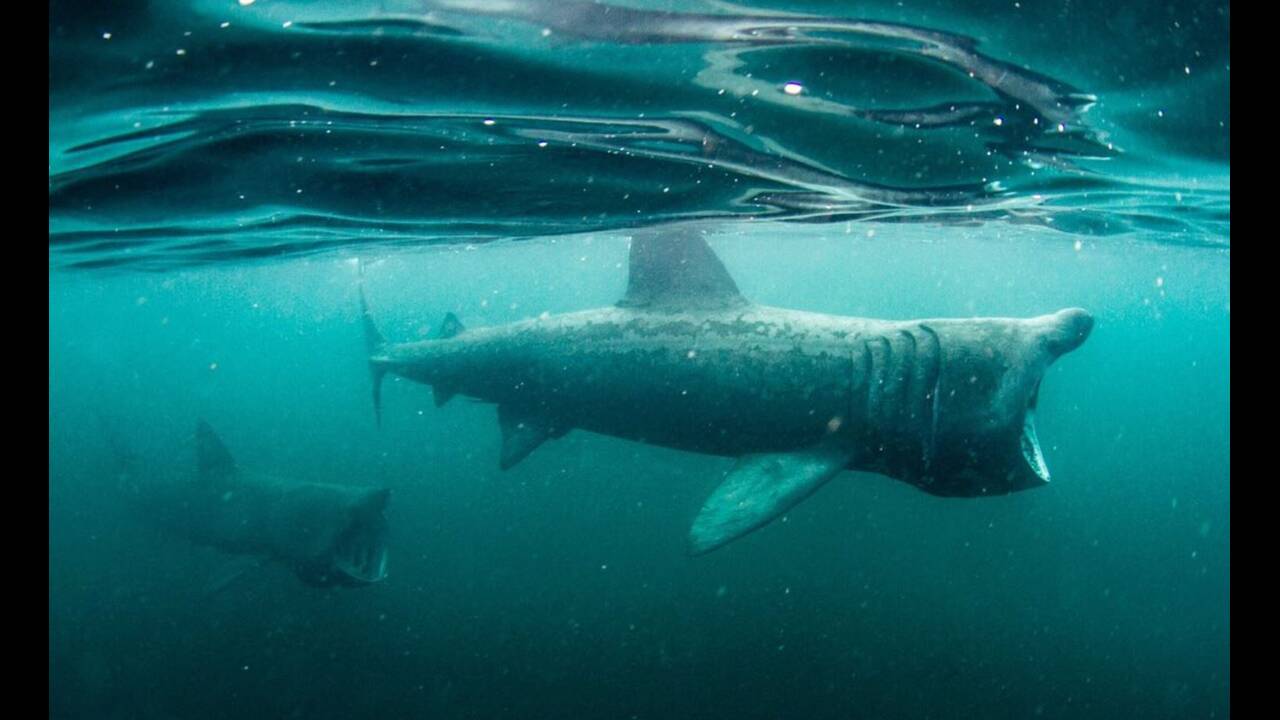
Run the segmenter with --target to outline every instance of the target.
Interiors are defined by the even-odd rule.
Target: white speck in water
[[[1164,283],[1164,281],[1163,277],[1157,277],[1155,281],[1155,286],[1159,288],[1159,287],[1163,287]]]
[[[155,64],[154,61],[149,61],[143,66],[147,69],[153,69]]]
[[[491,126],[495,125],[495,120],[491,118],[487,118],[482,121],[483,125],[487,126]]]
[[[695,358],[697,354],[695,350],[689,350],[687,353],[687,359],[691,359]]]
[[[1076,240],[1073,247],[1076,252],[1080,252],[1083,248],[1083,244],[1081,240]]]
[[[186,54],[186,50],[181,48],[180,48],[176,50],[176,55],[182,56]]]
[[[1158,110],[1157,112],[1157,116],[1161,118],[1165,117],[1164,116],[1163,110]]]
[[[549,37],[552,33],[551,29],[549,28],[544,28],[541,32],[541,36],[544,37]]]
[[[1059,123],[1057,127],[1058,132],[1062,133],[1065,132],[1065,125],[1061,123]]]
[[[240,6],[247,6],[251,5],[256,1],[254,0],[238,0]]]
[[[541,141],[536,144],[540,148],[546,148],[549,144],[545,141]]]
[[[801,83],[793,81],[784,84],[783,89],[786,94],[795,96],[801,94],[804,88]]]
[[[993,121],[994,125],[998,126],[1002,126],[1003,124],[1003,118],[1001,117],[996,117]]]
[[[1191,70],[1189,66],[1184,66],[1184,70],[1185,74],[1189,75],[1191,74]]]
[[[104,32],[102,36],[104,40],[109,40],[112,38],[112,34],[109,32]]]
[[[225,21],[220,24],[220,28],[224,29],[229,27],[231,22],[227,22]]]

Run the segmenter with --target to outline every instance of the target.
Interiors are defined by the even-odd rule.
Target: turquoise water
[[[254,2],[50,6],[50,700],[52,717],[663,717],[1072,718],[1229,716],[1230,427],[1229,10],[1226,5],[990,2],[689,4],[627,3],[630,12],[577,3]],[[1039,434],[1053,482],[1000,498],[937,498],[884,476],[847,472],[773,524],[705,557],[688,557],[688,525],[732,462],[574,431],[500,473],[494,407],[458,400],[438,409],[425,386],[387,380],[380,429],[374,421],[357,293],[360,278],[389,340],[431,338],[448,311],[473,328],[613,304],[626,288],[628,239],[675,221],[699,223],[745,296],[766,305],[876,318],[1031,316],[1079,305],[1097,319],[1092,337],[1049,369],[1037,404]],[[194,471],[196,418],[215,426],[240,465],[306,481],[392,488],[389,577],[367,588],[311,588],[278,563],[228,570],[226,553],[187,542],[138,511],[123,476],[186,483]]]

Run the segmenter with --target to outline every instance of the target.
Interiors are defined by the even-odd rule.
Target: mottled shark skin
[[[151,516],[195,543],[212,546],[232,554],[271,559],[287,565],[306,583],[317,587],[370,585],[386,578],[387,549],[386,545],[387,527],[384,510],[389,499],[390,489],[361,488],[330,484],[296,482],[239,469],[220,439],[206,423],[200,420],[196,432],[198,464],[197,478],[186,483],[168,483],[147,488],[139,496]]]
[[[1086,340],[1094,321],[1083,309],[1069,309],[1029,319],[989,318],[891,321],[820,314],[755,305],[743,297],[717,257],[696,230],[678,229],[632,239],[628,293],[616,306],[533,319],[495,327],[465,329],[451,314],[439,338],[404,344],[387,343],[377,331],[361,293],[377,410],[379,382],[386,372],[433,386],[438,405],[458,394],[496,404],[503,437],[501,468],[510,468],[546,440],[578,429],[681,450],[739,458],[738,464],[704,506],[691,532],[691,552],[704,553],[768,523],[845,469],[882,473],[940,496],[966,497],[1008,493],[1042,485],[1050,480],[1035,433],[1034,416],[1040,382],[1048,365]]]

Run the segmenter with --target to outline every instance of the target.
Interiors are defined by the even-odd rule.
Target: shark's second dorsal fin
[[[729,273],[704,239],[703,232],[695,228],[684,227],[645,231],[633,237],[630,250],[628,288],[622,300],[616,304],[621,307],[677,312],[688,309],[711,309],[730,308],[747,304]]]
[[[437,339],[448,339],[456,336],[466,329],[453,312],[447,312],[442,322],[440,330]]]
[[[219,482],[235,474],[236,470],[235,462],[229,451],[207,422],[202,419],[197,424],[196,440],[197,444],[197,462],[198,476],[201,482]]]

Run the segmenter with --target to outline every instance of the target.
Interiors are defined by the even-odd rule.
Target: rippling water
[[[329,2],[203,0],[189,3],[50,4],[50,247],[53,266],[158,268],[376,244],[470,243],[712,218],[762,221],[1032,225],[1088,242],[1122,240],[1227,248],[1230,236],[1229,8],[1225,4],[1068,2],[791,3],[647,2],[400,0]]]
[[[875,0],[870,2],[657,0],[125,0],[50,2],[50,718],[117,720],[429,718],[1046,719],[1229,718],[1230,710],[1230,74],[1228,5],[1177,0]],[[767,528],[708,556],[688,558],[688,530],[732,461],[571,431],[503,472],[496,409],[388,379],[375,420],[358,284],[388,340],[411,341],[613,304],[627,292],[630,238],[695,222],[748,300],[797,310],[876,318],[1028,317],[1083,306],[1097,321],[1088,343],[1054,366],[1032,404],[1053,483],[1036,491],[971,500],[935,497],[880,475],[850,472]],[[369,588],[311,588],[281,562],[246,566],[164,529],[136,500],[138,483],[192,478],[197,417],[209,421],[245,469],[318,483],[391,488],[388,579]]]

